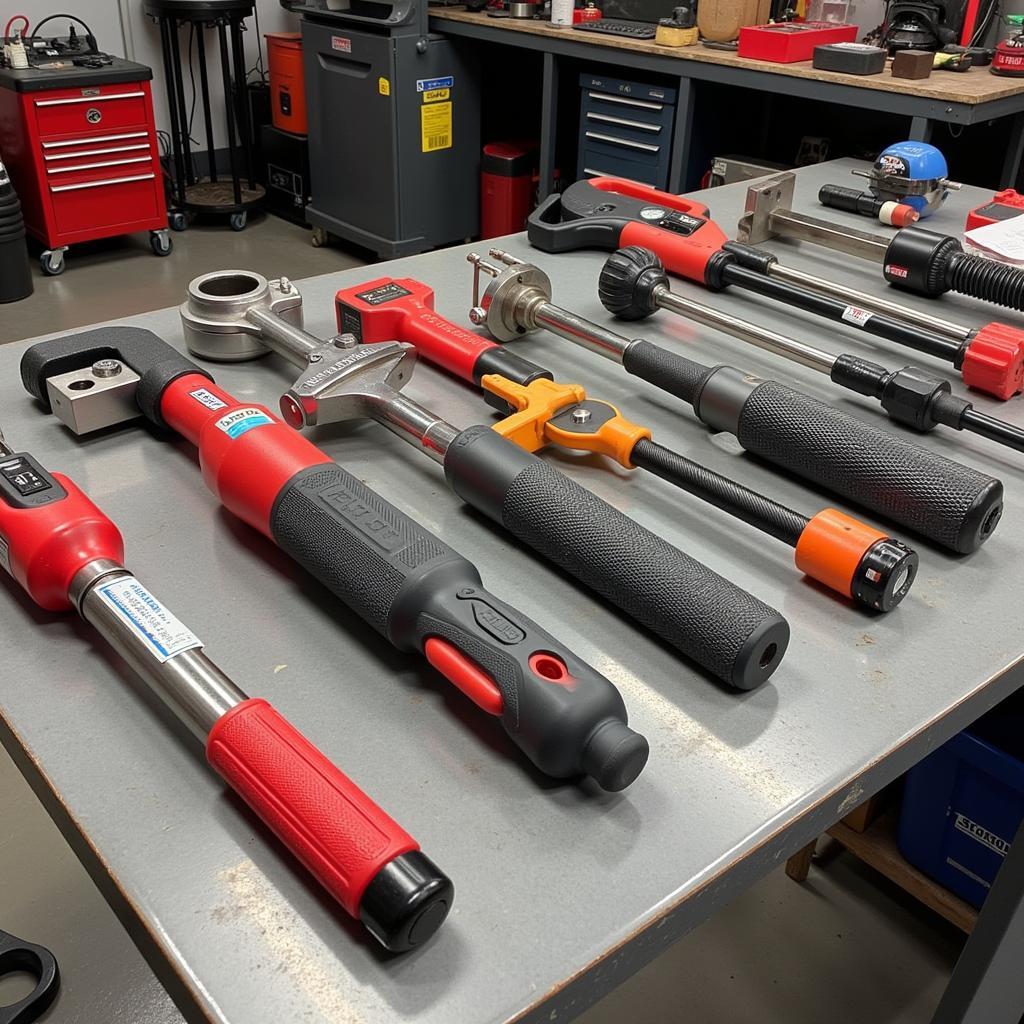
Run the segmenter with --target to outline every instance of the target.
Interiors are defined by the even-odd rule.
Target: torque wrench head
[[[382,419],[382,410],[389,406],[412,375],[417,352],[414,345],[393,341],[358,346],[351,335],[342,335],[339,339],[349,342],[342,350],[330,343],[310,354],[308,368],[281,398],[280,407],[284,420],[297,429],[314,425],[358,418]]]
[[[660,309],[657,299],[658,289],[670,290],[670,286],[660,258],[651,250],[638,246],[630,246],[621,249],[610,255],[603,266],[599,277],[598,292],[600,300],[606,309],[620,320],[642,320]]]
[[[187,301],[179,308],[186,343],[190,352],[202,358],[214,361],[244,361],[265,355],[271,349],[260,340],[261,327],[247,316],[253,309],[272,314],[296,327],[302,327],[302,298],[297,288],[285,277],[269,280],[256,272],[237,270],[223,270],[202,275],[189,282]]]
[[[532,329],[529,309],[533,304],[550,301],[552,290],[551,281],[545,273],[535,266],[495,249],[489,254],[501,262],[502,267],[489,262],[476,253],[470,253],[466,260],[473,265],[473,304],[469,314],[471,322],[478,326],[485,326],[491,335],[500,342],[508,342],[521,337]],[[480,292],[480,272],[487,274],[491,279],[483,293]]]
[[[739,222],[737,236],[740,241],[752,244],[758,244],[773,237],[775,232],[771,224],[771,215],[778,211],[789,211],[792,207],[795,182],[795,175],[790,171],[748,187],[745,203],[745,211]]]

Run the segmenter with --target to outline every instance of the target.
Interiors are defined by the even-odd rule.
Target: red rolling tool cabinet
[[[164,191],[150,87],[151,69],[142,65],[112,57],[111,63],[98,68],[74,67],[63,69],[0,69],[0,150],[20,198],[27,231],[45,246],[39,261],[45,274],[63,273],[68,245],[138,231],[148,231],[153,252],[161,257],[171,251]]]

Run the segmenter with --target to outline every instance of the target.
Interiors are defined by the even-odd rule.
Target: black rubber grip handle
[[[450,485],[462,498],[722,680],[739,688],[750,689],[764,682],[779,664],[789,640],[789,626],[781,614],[632,520],[533,455],[481,425],[462,432],[448,450],[444,466]]]
[[[946,276],[946,282],[949,289],[956,293],[991,302],[997,305],[1024,312],[1024,269],[1002,263],[971,253],[956,253],[950,260]]]
[[[716,369],[686,358],[650,342],[638,339],[630,343],[623,355],[622,363],[627,372],[695,406],[705,383]]]
[[[755,385],[739,411],[737,436],[744,449],[793,472],[957,552],[966,553],[977,549],[991,534],[1001,514],[1003,489],[1000,481],[848,415],[777,382],[767,381]]]
[[[647,757],[647,741],[629,729],[622,697],[609,680],[579,659],[533,621],[485,591],[476,566],[337,465],[326,462],[298,472],[277,496],[270,519],[275,542],[346,604],[402,651],[423,651],[426,640],[439,637],[485,673],[501,693],[503,726],[539,769],[556,778],[590,773],[606,789],[622,789],[638,775]]]

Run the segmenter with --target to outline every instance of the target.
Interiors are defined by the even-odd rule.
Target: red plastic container
[[[267,44],[273,125],[280,130],[305,136],[308,132],[301,32],[289,33],[265,33]]]
[[[494,238],[524,230],[526,220],[533,207],[535,188],[534,172],[537,152],[536,142],[490,142],[483,147],[481,169],[481,239]]]
[[[792,63],[812,60],[815,46],[856,41],[858,26],[851,24],[838,25],[824,22],[792,22],[744,27],[739,30],[738,57],[756,59],[779,63]]]

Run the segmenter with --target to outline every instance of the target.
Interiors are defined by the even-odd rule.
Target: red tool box
[[[791,22],[743,27],[739,30],[738,57],[756,59],[779,63],[792,63],[811,60],[816,46],[830,44],[855,41],[858,33],[858,27],[853,24],[837,24],[822,22]]]
[[[110,65],[99,68],[0,70],[0,151],[20,197],[27,231],[45,246],[40,262],[45,274],[59,274],[65,269],[64,252],[70,244],[139,231],[149,231],[152,248],[157,255],[167,255],[171,250],[150,83],[150,68],[114,57]]]

